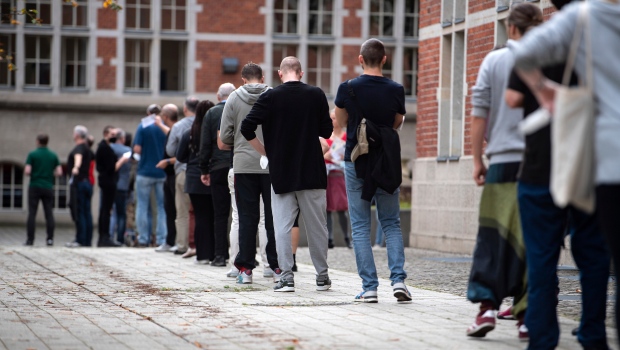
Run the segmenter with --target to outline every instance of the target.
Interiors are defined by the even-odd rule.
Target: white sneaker
[[[240,272],[237,278],[237,284],[252,284],[252,270],[245,270]]]
[[[209,260],[205,259],[203,260],[196,260],[195,259],[194,264],[199,265],[207,265],[211,262]]]
[[[175,245],[171,247],[168,251],[168,252],[172,252],[173,253],[177,251],[179,249],[177,245]]]
[[[282,274],[282,270],[278,268],[277,268],[275,272],[273,274],[273,281],[274,283],[278,283],[280,281]]]
[[[402,302],[411,301],[412,297],[406,286],[404,282],[399,282],[392,285],[394,298],[395,297],[396,297],[398,302]]]
[[[171,250],[172,246],[171,246],[166,243],[164,243],[155,249],[156,252],[169,252]]]
[[[265,269],[264,267],[263,277],[268,278],[274,277],[274,273],[272,269],[267,267]]]
[[[233,278],[237,278],[239,274],[239,270],[234,267],[233,267],[227,272],[226,276],[229,277]]]

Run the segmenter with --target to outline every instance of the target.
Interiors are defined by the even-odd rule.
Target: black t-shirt
[[[348,114],[347,133],[347,139],[344,160],[351,161],[351,153],[357,142],[357,128],[363,118],[359,116],[359,110],[363,115],[363,117],[378,125],[388,126],[393,127],[396,114],[404,115],[406,113],[404,101],[405,101],[405,95],[403,86],[387,78],[383,77],[367,75],[362,75],[350,81],[357,100],[352,100],[349,94],[349,89],[347,81],[340,84],[335,101],[337,107],[346,109]]]
[[[89,179],[89,172],[90,164],[94,157],[93,153],[88,146],[84,143],[83,143],[76,146],[71,152],[68,157],[67,165],[69,174],[70,174],[75,165],[74,158],[76,154],[82,154],[82,161],[77,175],[73,175],[73,179],[75,183]]]
[[[551,129],[549,124],[547,126],[525,137],[525,150],[519,180],[531,184],[548,186],[550,182],[551,164]],[[513,68],[509,79],[508,88],[514,90],[523,94],[523,101],[524,119],[539,108],[539,104],[536,98],[527,86],[520,78]],[[565,66],[562,64],[541,69],[544,76],[553,81],[560,83],[562,80]],[[573,73],[570,84],[573,85],[577,83],[577,76]]]
[[[115,168],[118,158],[113,150],[105,140],[102,140],[98,146],[95,156],[97,172],[98,172],[98,182],[100,187],[105,188],[115,188],[118,180],[118,173]]]
[[[164,168],[164,172],[166,173],[166,176],[170,176],[174,177],[175,175],[174,166],[173,164],[169,164]],[[166,151],[165,150],[165,146],[164,149],[163,159],[169,159],[174,157],[174,155],[168,155]],[[170,133],[169,132],[166,136],[166,143],[164,144],[167,144],[169,137]]]

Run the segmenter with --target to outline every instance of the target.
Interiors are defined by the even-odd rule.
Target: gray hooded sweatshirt
[[[523,137],[518,130],[518,124],[523,118],[523,112],[522,108],[514,109],[510,108],[505,102],[504,96],[510,74],[514,61],[513,53],[507,48],[503,48],[491,52],[485,57],[480,67],[476,83],[472,90],[472,116],[487,119],[486,141],[487,139],[486,154],[491,164],[518,162],[522,161],[525,142]],[[507,44],[513,44],[512,40]]]
[[[593,72],[593,91],[596,104],[596,121],[595,142],[597,167],[596,172],[596,180],[598,184],[620,184],[620,54],[620,3],[612,3],[608,1],[595,0],[589,2],[589,30],[592,48]],[[520,42],[514,45],[515,61],[516,67],[528,70],[565,62],[569,52],[579,13],[582,3],[574,3],[566,6],[560,13],[553,16],[548,22],[529,31]],[[586,79],[586,58],[585,43],[582,39],[576,55],[575,70],[582,81]]]
[[[233,167],[235,174],[269,174],[269,170],[260,168],[260,155],[241,134],[240,126],[242,122],[246,117],[261,94],[271,88],[265,84],[251,83],[242,86],[235,90],[228,98],[225,105],[221,120],[220,129],[220,138],[223,143],[234,147]],[[262,128],[259,126],[256,132],[258,139],[263,142]]]

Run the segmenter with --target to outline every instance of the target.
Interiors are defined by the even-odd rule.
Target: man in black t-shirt
[[[70,173],[70,206],[72,217],[76,226],[76,237],[74,242],[68,242],[65,246],[72,247],[91,246],[93,226],[91,208],[91,203],[93,187],[89,180],[89,174],[90,164],[93,159],[93,154],[87,144],[88,131],[86,127],[79,125],[74,128],[73,139],[76,146],[74,148],[68,156],[67,168]]]
[[[353,149],[358,142],[356,130],[364,117],[379,128],[388,129],[388,134],[397,141],[388,149],[384,149],[390,145],[383,139],[383,151],[400,160],[400,146],[397,133],[390,128],[396,129],[403,123],[405,111],[403,86],[383,76],[382,68],[387,59],[383,43],[376,39],[370,39],[362,44],[358,60],[363,69],[363,75],[350,81],[343,82],[339,87],[335,101],[336,109],[336,119],[342,127],[347,127],[347,140],[344,158],[345,164],[345,175],[354,250],[359,274],[362,279],[363,291],[355,297],[354,301],[377,303],[378,279],[370,242],[371,202],[361,198],[366,181],[356,173],[356,167],[351,156]],[[400,221],[399,187],[392,194],[378,187],[374,192],[379,217],[386,239],[388,257],[390,265],[393,294],[399,301],[411,301],[411,296],[404,282],[407,277],[404,267],[405,258]],[[382,174],[384,178],[399,178],[400,174]],[[358,156],[357,162],[361,161]]]

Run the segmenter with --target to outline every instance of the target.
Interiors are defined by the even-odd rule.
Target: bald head
[[[178,119],[179,110],[176,104],[165,104],[161,112],[161,115],[167,125],[170,123],[171,125],[175,123]]]
[[[293,56],[290,56],[283,59],[280,66],[280,71],[284,74],[294,73],[297,75],[301,75],[302,71],[301,64],[298,58]]]
[[[231,83],[225,83],[221,85],[220,86],[217,93],[217,98],[220,102],[228,99],[229,95],[235,90],[235,86]]]

